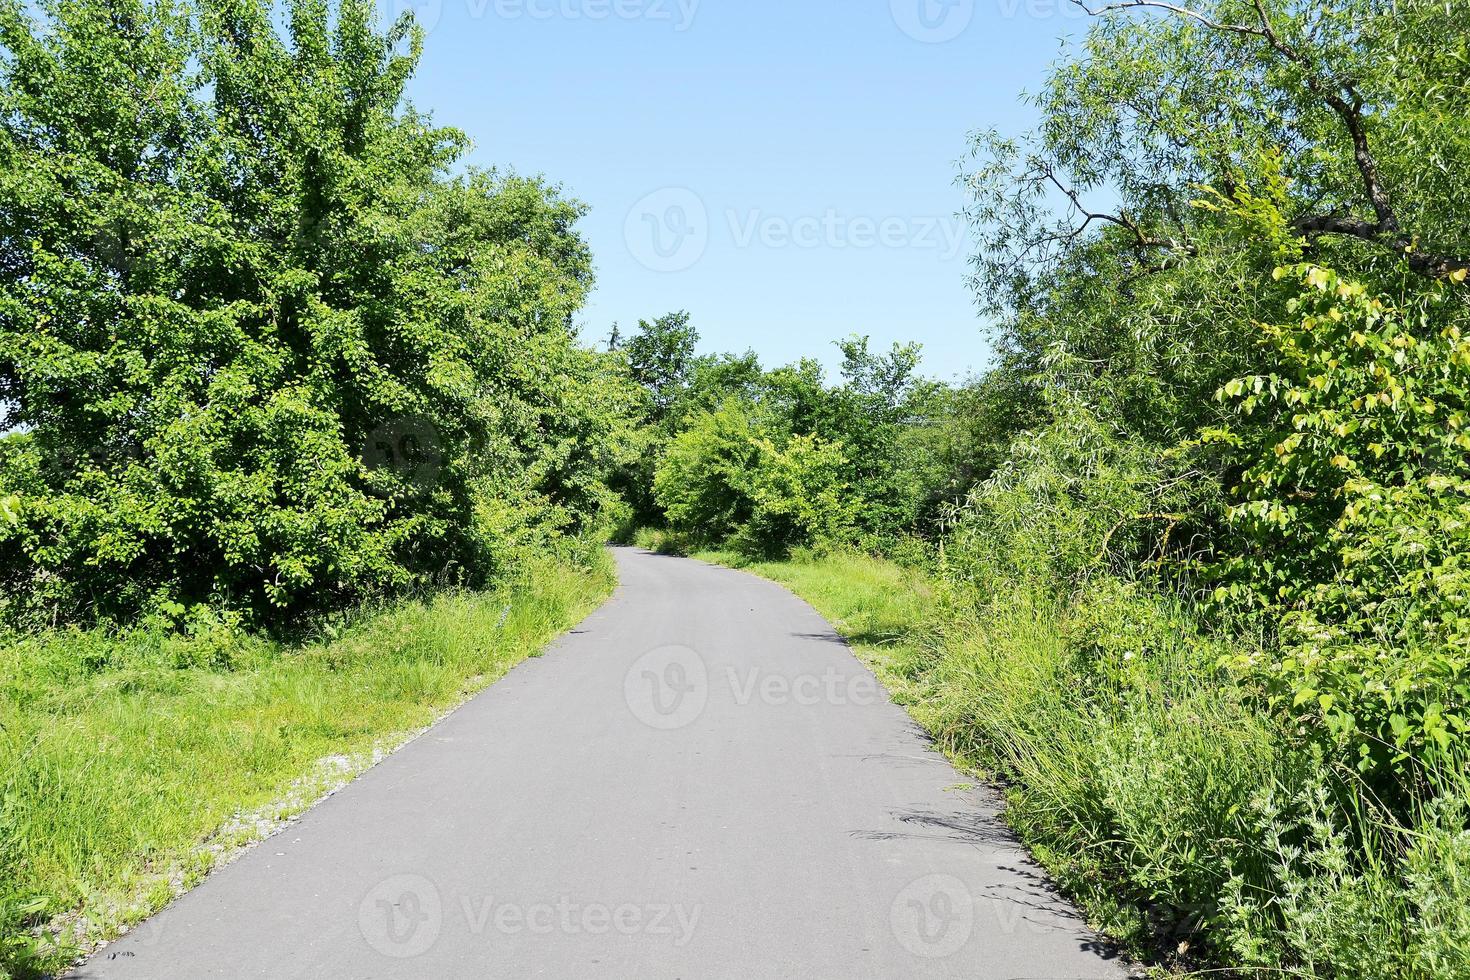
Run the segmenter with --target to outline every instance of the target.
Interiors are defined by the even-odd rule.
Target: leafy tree
[[[741,463],[750,475],[744,484],[728,480],[711,490],[722,499],[747,495],[737,518],[714,526],[690,522],[675,482],[680,479],[710,480],[716,471],[691,467],[684,458],[668,460],[654,479],[654,501],[672,523],[716,540],[739,532],[743,546],[772,552],[809,539],[896,535],[913,530],[922,512],[929,517],[952,474],[933,465],[931,437],[946,401],[946,388],[918,378],[919,346],[895,344],[888,352],[873,353],[867,338],[854,336],[837,344],[844,354],[841,383],[830,385],[820,363],[812,359],[764,372],[754,354],[696,357],[687,383],[661,416],[661,431],[673,433],[669,454],[695,452],[695,443],[703,441],[706,456],[712,419],[730,419],[733,412],[747,413],[765,452]],[[840,486],[841,501],[821,495]],[[797,503],[808,492],[813,511]],[[757,493],[756,484],[769,478],[766,491]]]
[[[1036,132],[1020,140],[982,133],[975,144],[983,164],[966,177],[982,239],[976,278],[983,297],[1005,309],[1031,308],[1058,263],[1091,251],[1099,228],[1128,276],[1184,265],[1211,249],[1210,231],[1190,204],[1203,184],[1230,196],[1238,188],[1263,188],[1277,167],[1290,190],[1285,225],[1324,254],[1387,266],[1402,262],[1418,274],[1437,275],[1470,265],[1470,233],[1464,220],[1470,189],[1446,176],[1470,163],[1470,133],[1459,110],[1470,86],[1463,68],[1470,49],[1470,31],[1462,2],[1355,0],[1217,0],[1179,6],[1156,0],[1125,0],[1100,6],[1082,56],[1059,67],[1035,101],[1044,121]],[[1125,17],[1131,9],[1161,16]]]
[[[923,444],[908,437],[931,427],[939,386],[919,378],[920,344],[894,344],[882,355],[869,351],[869,338],[854,336],[836,343],[844,358],[841,371],[844,383],[833,390],[831,420],[823,434],[844,444],[850,461],[846,479],[860,499],[858,524],[871,533],[882,534],[913,530],[924,500],[932,495],[931,478],[922,476],[927,461],[922,457]]]
[[[645,388],[650,401],[649,418],[654,424],[664,421],[687,387],[694,369],[695,351],[699,336],[687,312],[681,311],[660,317],[652,321],[642,320],[639,324],[639,331],[623,345],[633,380]]]
[[[4,484],[16,503],[0,536],[11,613],[115,618],[206,603],[274,619],[431,578],[485,579],[513,561],[518,548],[585,525],[597,506],[601,449],[621,408],[615,382],[575,342],[570,320],[591,285],[590,257],[572,227],[583,209],[540,182],[479,172],[447,176],[467,141],[404,105],[403,90],[417,63],[421,34],[407,18],[380,32],[370,0],[292,0],[279,8],[262,0],[47,0],[37,5],[0,2],[0,396],[31,442],[7,461]]]
[[[1254,322],[1278,320],[1290,295],[1269,277],[1287,257],[1241,243],[1232,219],[1199,203],[1244,192],[1270,199],[1280,190],[1279,236],[1305,242],[1313,260],[1389,288],[1417,289],[1470,259],[1469,222],[1444,219],[1470,207],[1466,185],[1443,179],[1470,158],[1470,132],[1456,106],[1470,96],[1463,65],[1470,47],[1464,4],[1365,0],[1230,0],[1178,5],[1132,0],[1095,7],[1097,19],[1077,57],[1060,65],[1034,101],[1043,121],[1020,139],[987,132],[976,138],[977,163],[963,175],[979,240],[974,279],[981,298],[1002,323],[999,347],[1024,376],[1057,378],[1101,405],[1131,431],[1164,446],[1220,419],[1214,390],[1255,367]]]
[[[919,344],[894,345],[886,354],[874,354],[869,350],[870,338],[855,335],[835,343],[843,355],[841,371],[847,393],[891,417],[900,412],[912,396],[918,381],[916,374],[922,349]]]
[[[765,435],[754,440],[756,455],[739,486],[750,499],[750,518],[735,534],[735,543],[747,551],[781,556],[793,546],[821,540],[838,541],[851,533],[857,505],[844,479],[848,461],[840,444],[809,435],[793,435],[781,446]]]
[[[746,490],[748,473],[754,466],[759,454],[758,437],[764,433],[752,407],[731,399],[714,411],[701,413],[670,444],[658,464],[653,485],[657,502],[671,525],[706,541],[721,541],[733,534],[751,519],[753,507]]]
[[[959,386],[932,385],[922,402],[920,423],[905,426],[900,435],[908,491],[914,495],[914,529],[927,536],[937,536],[950,507],[964,500],[974,487],[994,475],[1007,461],[1017,434],[1036,428],[1047,411],[1041,387],[1036,378],[1022,373],[1014,364],[1004,361],[985,373]]]
[[[978,163],[965,177],[982,246],[976,260],[976,288],[1002,325],[1003,371],[1043,394],[1018,419],[1011,450],[957,529],[993,550],[1009,548],[991,519],[981,511],[992,489],[1046,486],[1057,471],[1089,474],[1066,491],[1070,499],[1133,501],[1111,521],[1078,523],[1085,575],[1107,571],[1193,589],[1223,579],[1215,612],[1233,624],[1242,613],[1281,649],[1246,671],[1306,731],[1366,764],[1384,794],[1398,751],[1425,761],[1460,737],[1465,699],[1457,626],[1461,614],[1457,416],[1463,400],[1457,350],[1470,257],[1470,188],[1445,176],[1470,161],[1470,129],[1458,107],[1470,97],[1470,22],[1464,4],[1365,0],[1211,0],[1196,4],[1127,0],[1100,6],[1080,57],[1058,66],[1036,100],[1043,122],[1026,138],[978,137]],[[1116,445],[1132,462],[1125,468],[1098,467],[1088,444]]]
[[[748,350],[742,354],[717,354],[700,356],[694,360],[688,386],[675,406],[669,421],[671,425],[678,426],[687,417],[700,411],[713,410],[732,397],[752,403],[758,403],[765,395],[765,373],[755,352]]]
[[[974,439],[977,486],[948,517],[941,563],[951,600],[982,625],[975,646],[960,645],[950,678],[1007,661],[1021,694],[975,690],[1006,722],[962,736],[1012,749],[1039,704],[1063,704],[1119,741],[1116,772],[1067,771],[1064,754],[1020,753],[1010,775],[1039,799],[1032,815],[1083,882],[1107,881],[1108,901],[1131,901],[1228,966],[1310,975],[1434,976],[1464,973],[1464,855],[1435,851],[1441,873],[1417,865],[1420,841],[1464,836],[1469,662],[1467,658],[1465,373],[1470,188],[1458,177],[1470,161],[1470,11],[1462,0],[1122,0],[1099,3],[1083,48],[1057,66],[1035,100],[1040,125],[1019,138],[984,132],[963,177],[980,246],[974,265],[977,294],[998,325],[999,368],[950,404],[965,417],[946,426]],[[1155,810],[1158,788],[1199,762],[1199,743],[1164,733],[1204,724],[1217,703],[1264,734],[1260,791],[1221,791],[1220,766],[1173,808]],[[1008,607],[1035,608],[1059,628],[1056,646],[1015,643]],[[1144,773],[1136,799],[1117,796],[1122,771]],[[1276,793],[1304,777],[1313,788],[1290,801]],[[1238,822],[1256,806],[1268,817],[1256,830]]]
[[[658,466],[654,481],[655,495],[671,526],[706,542],[730,542],[743,550],[763,554],[782,554],[791,547],[816,540],[838,538],[851,528],[855,503],[844,479],[848,463],[840,444],[813,435],[789,434],[761,407],[731,397],[714,411],[696,414],[688,428],[673,439]]]

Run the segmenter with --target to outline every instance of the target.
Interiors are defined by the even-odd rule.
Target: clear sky
[[[385,15],[412,8],[428,30],[423,63],[410,94],[416,104],[474,139],[471,163],[543,174],[592,207],[581,227],[593,250],[599,282],[582,319],[585,337],[604,338],[614,320],[627,327],[670,310],[688,309],[708,351],[755,349],[770,366],[812,355],[835,365],[834,340],[852,333],[870,334],[877,344],[916,339],[924,345],[926,374],[947,378],[985,367],[989,346],[965,280],[970,250],[955,179],[970,131],[991,127],[1018,133],[1034,121],[1020,95],[1036,89],[1064,36],[1078,34],[1083,22],[1064,0],[378,0]]]

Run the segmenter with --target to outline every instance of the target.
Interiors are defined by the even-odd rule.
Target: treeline
[[[940,421],[950,418],[951,389],[918,376],[919,346],[895,344],[888,352],[872,352],[868,338],[853,337],[836,343],[843,357],[839,378],[830,380],[814,358],[768,370],[754,354],[698,355],[698,334],[685,311],[642,323],[633,337],[613,344],[644,393],[639,461],[614,479],[632,505],[633,525],[669,526],[694,543],[728,543],[754,556],[782,556],[795,546],[821,541],[863,541],[879,549],[933,522],[957,486],[945,459],[956,454]]]
[[[239,621],[273,628],[374,597],[435,584],[485,585],[520,559],[595,529],[618,505],[604,480],[630,442],[631,387],[615,358],[580,344],[572,322],[592,283],[590,254],[574,227],[584,208],[541,180],[456,168],[469,140],[405,104],[403,88],[417,66],[421,34],[408,17],[380,29],[373,0],[43,0],[5,0],[0,7],[0,381],[8,431],[0,445],[0,599],[7,621],[21,624]]]
[[[811,365],[760,373],[740,357],[697,362],[656,429],[661,459],[646,486],[676,531],[765,554],[798,544],[873,547],[928,568],[944,597],[932,655],[909,667],[925,696],[918,708],[943,744],[1009,783],[1012,822],[1110,931],[1168,961],[1325,976],[1470,976],[1470,241],[1470,12],[1461,1],[1216,0],[1195,5],[1125,4],[1101,12],[1078,53],[1058,64],[1034,101],[1040,125],[1020,138],[980,132],[961,178],[978,238],[974,288],[996,326],[998,364],[955,391],[916,380],[911,348],[876,356],[850,343],[842,383],[828,388]]]

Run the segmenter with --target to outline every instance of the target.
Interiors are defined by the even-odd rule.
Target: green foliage
[[[763,370],[754,354],[694,357],[681,391],[656,418],[661,459],[651,480],[658,518],[709,543],[738,534],[740,548],[771,554],[815,540],[892,539],[910,533],[922,522],[934,523],[939,501],[964,492],[952,471],[936,459],[935,446],[948,444],[956,460],[960,424],[943,431],[956,395],[949,388],[918,378],[918,345],[894,345],[887,353],[872,353],[867,338],[854,336],[837,344],[843,355],[842,382],[830,385],[820,364],[810,358],[778,369]],[[641,499],[634,479],[630,494]]]
[[[1155,575],[1188,544],[1190,513],[1203,492],[1178,456],[1121,435],[1091,408],[1054,389],[1047,394],[1049,423],[1036,431],[1017,433],[1005,461],[949,512],[944,541],[949,576],[979,584],[998,578],[1028,582],[1038,590],[1064,599],[1086,585],[1092,575],[1108,570],[1147,569]]]
[[[407,19],[378,32],[371,1],[202,0],[196,3],[7,0],[0,8],[0,268],[0,391],[30,443],[7,457],[3,489],[16,501],[0,534],[9,615],[113,620],[207,604],[275,622],[430,580],[486,581],[530,546],[590,525],[609,496],[601,484],[628,399],[625,380],[577,344],[569,323],[591,284],[590,257],[572,227],[583,209],[539,181],[476,172],[448,177],[466,139],[404,106],[403,89],[417,62],[420,34]]]
[[[976,285],[1005,322],[1002,375],[1026,377],[1042,391],[1040,406],[978,497],[956,515],[956,558],[976,556],[987,574],[1031,575],[1075,590],[1088,551],[1123,576],[1196,589],[1216,583],[1221,617],[1245,615],[1274,635],[1268,648],[1234,660],[1282,711],[1388,784],[1448,753],[1465,731],[1466,489],[1466,368],[1461,341],[1470,240],[1441,216],[1463,213],[1470,199],[1432,171],[1470,153],[1470,129],[1438,120],[1446,98],[1465,98],[1470,37],[1460,5],[1217,1],[1148,18],[1099,17],[1079,58],[1059,65],[1037,101],[1043,121],[1027,139],[979,138],[980,165],[967,177],[982,242]],[[1087,207],[1086,197],[1107,187],[1119,203],[1107,212]],[[1018,515],[1040,511],[1036,535]]]
[[[847,487],[842,481],[847,460],[840,445],[815,436],[783,434],[762,418],[754,407],[731,398],[714,412],[701,413],[669,445],[655,473],[654,493],[671,526],[703,542],[735,541],[742,549],[759,553],[781,553],[792,546],[843,533],[853,518]]]
[[[1157,15],[1132,17],[1107,4],[1076,55],[1059,63],[1036,99],[1040,125],[1021,139],[983,133],[964,179],[979,242],[974,284],[999,324],[997,369],[946,404],[960,415],[929,434],[971,457],[952,479],[979,481],[947,516],[940,565],[955,632],[930,659],[916,658],[923,717],[958,751],[1011,782],[1013,819],[1066,883],[1118,932],[1188,943],[1222,965],[1325,976],[1467,976],[1463,847],[1466,791],[1470,520],[1470,366],[1466,346],[1470,189],[1448,176],[1470,159],[1469,97],[1470,20],[1463,2],[1214,1],[1185,5],[1144,2]]]
[[[748,407],[732,399],[713,412],[702,413],[667,447],[654,478],[654,495],[671,525],[706,540],[722,540],[751,519],[751,502],[745,490],[746,476],[758,455],[757,434],[760,430],[753,420]]]
[[[632,379],[647,392],[649,402],[648,417],[655,424],[666,420],[689,383],[696,364],[695,347],[698,341],[698,333],[690,324],[689,313],[681,311],[649,321],[640,321],[639,331],[621,348],[626,355]]]
[[[741,484],[750,501],[750,518],[736,533],[735,542],[745,550],[760,553],[783,553],[792,546],[819,540],[837,540],[850,529],[855,515],[844,478],[847,461],[841,443],[826,442],[820,436],[794,435],[779,446],[767,435],[754,439],[756,455]]]
[[[1417,298],[1406,308],[1327,268],[1305,263],[1279,271],[1302,290],[1288,305],[1291,321],[1259,325],[1268,373],[1232,380],[1218,394],[1236,408],[1237,418],[1205,433],[1206,439],[1225,444],[1244,467],[1231,516],[1248,533],[1254,547],[1229,561],[1220,599],[1247,599],[1280,622],[1280,649],[1271,657],[1241,662],[1246,669],[1263,674],[1290,708],[1324,720],[1335,733],[1351,738],[1367,769],[1389,745],[1403,753],[1393,760],[1433,762],[1470,728],[1464,711],[1470,692],[1470,456],[1470,343],[1462,338],[1463,300],[1439,289]]]
[[[1034,132],[1018,139],[985,132],[976,139],[978,166],[965,178],[982,247],[976,258],[976,282],[983,299],[1000,311],[1031,310],[1047,306],[1058,266],[1091,264],[1103,286],[1109,272],[1122,272],[1125,290],[1162,272],[1212,260],[1208,227],[1188,205],[1199,187],[1262,187],[1262,158],[1274,153],[1291,194],[1285,224],[1323,250],[1322,258],[1389,268],[1409,251],[1421,272],[1470,261],[1470,230],[1460,218],[1470,200],[1470,187],[1448,176],[1470,163],[1470,129],[1461,108],[1470,96],[1470,21],[1464,0],[1386,3],[1375,0],[1205,0],[1195,4],[1144,3],[1160,9],[1159,16],[1131,17],[1106,4],[1079,50],[1059,63],[1033,101],[1042,119]],[[1118,201],[1107,209],[1093,198]]]

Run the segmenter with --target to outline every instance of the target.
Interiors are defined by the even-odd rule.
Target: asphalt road
[[[684,978],[1117,978],[1125,974],[997,822],[994,794],[965,784],[817,613],[780,587],[740,572],[619,548],[620,586],[614,598],[573,631],[384,762],[76,970],[77,978],[127,978]]]

